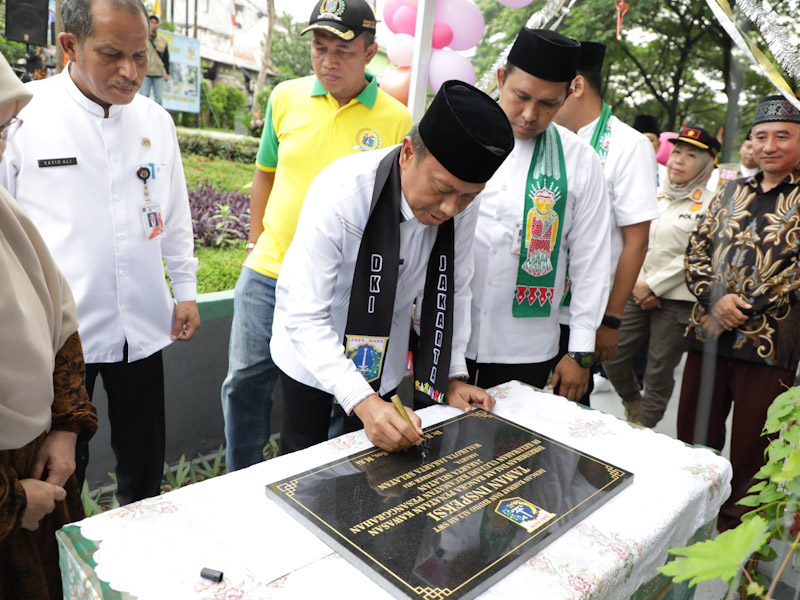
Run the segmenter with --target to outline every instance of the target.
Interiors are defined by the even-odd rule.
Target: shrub
[[[201,182],[193,189],[189,189],[189,198],[195,242],[195,246],[224,247],[246,242],[249,230],[249,199],[247,195],[235,192],[223,192],[215,189],[207,182]]]
[[[234,289],[241,271],[242,266],[247,254],[243,243],[238,245],[218,248],[200,247],[196,248],[195,255],[199,261],[197,276],[198,293],[206,293]]]
[[[246,137],[234,139],[213,137],[206,135],[179,131],[177,135],[182,154],[195,154],[207,157],[216,157],[247,164],[254,165],[258,151],[259,140]]]
[[[233,129],[236,115],[242,110],[246,103],[246,96],[244,92],[238,88],[225,84],[216,84],[209,95],[212,111],[218,122],[220,127],[229,129]]]

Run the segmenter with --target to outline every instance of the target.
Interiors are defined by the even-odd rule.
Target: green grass
[[[199,247],[195,249],[195,256],[200,260],[197,273],[198,283],[198,293],[205,293],[233,289],[241,271],[241,266],[246,257],[246,251],[243,244],[239,246],[226,248]]]
[[[237,191],[248,194],[252,184],[255,168],[255,164],[245,164],[213,157],[206,157],[194,154],[182,155],[188,189],[192,189],[201,181],[209,181],[212,187],[221,191],[230,192]]]

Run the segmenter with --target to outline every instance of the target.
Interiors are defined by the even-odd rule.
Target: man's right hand
[[[52,512],[55,508],[55,503],[64,500],[66,496],[66,492],[63,487],[54,485],[40,480],[28,478],[28,479],[19,480],[26,494],[27,501],[27,505],[22,518],[22,527],[32,531],[38,529],[39,523],[44,516]]]
[[[590,369],[581,367],[575,360],[566,355],[564,355],[555,368],[550,385],[547,387],[552,390],[560,385],[559,394],[572,401],[577,401],[588,391],[588,381],[590,374]]]
[[[410,409],[406,407],[406,411],[413,425],[409,425],[396,410],[393,404],[383,400],[376,394],[372,394],[355,406],[354,411],[364,425],[366,435],[371,442],[382,449],[392,452],[396,452],[421,443],[422,438],[421,419]]]
[[[740,298],[737,294],[729,293],[718,300],[713,306],[711,310],[711,314],[719,323],[723,330],[728,331],[735,329],[745,323],[750,318],[739,309],[749,310],[753,306]]]

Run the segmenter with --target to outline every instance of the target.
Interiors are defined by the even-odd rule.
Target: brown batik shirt
[[[690,238],[685,259],[685,274],[688,287],[697,298],[686,332],[690,347],[701,348],[705,338],[699,323],[718,299],[733,292],[753,306],[744,312],[750,317],[742,326],[720,334],[718,348],[719,355],[794,370],[800,358],[800,308],[796,304],[800,287],[800,168],[768,192],[761,191],[763,173],[731,182],[718,192],[711,204],[705,219]]]

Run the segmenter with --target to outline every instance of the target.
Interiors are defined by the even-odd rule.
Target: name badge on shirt
[[[37,161],[39,168],[53,167],[66,166],[73,166],[77,165],[77,157],[65,157],[63,158],[39,159]]]
[[[151,202],[141,208],[141,212],[145,235],[148,240],[156,239],[165,235],[164,223],[160,209],[160,205]]]
[[[514,230],[514,234],[512,238],[511,249],[510,247],[511,254],[519,255],[521,250],[521,244],[523,232],[523,226],[521,220],[515,224]]]

